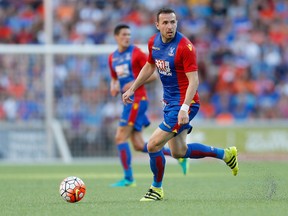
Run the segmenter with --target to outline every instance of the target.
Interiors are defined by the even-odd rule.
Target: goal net
[[[108,68],[108,55],[117,48],[114,45],[0,45],[0,85],[1,89],[0,130],[2,140],[0,144],[0,160],[37,160],[61,158],[68,163],[74,157],[80,157],[91,158],[116,155],[114,144],[114,136],[121,107],[119,103],[119,98],[112,98],[109,93],[110,74]],[[146,45],[139,45],[145,51]]]

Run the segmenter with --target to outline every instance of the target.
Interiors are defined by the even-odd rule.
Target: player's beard
[[[167,32],[165,35],[166,42],[170,42],[175,36],[175,32]]]

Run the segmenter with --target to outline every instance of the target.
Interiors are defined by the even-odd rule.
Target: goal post
[[[44,95],[45,104],[44,102],[45,109],[44,118],[36,122],[34,121],[12,122],[0,120],[0,133],[1,137],[0,150],[0,159],[15,160],[18,162],[24,159],[31,161],[40,160],[42,161],[46,159],[50,161],[59,157],[64,163],[69,163],[76,157],[88,158],[103,157],[107,156],[106,152],[111,152],[115,155],[113,151],[115,148],[105,145],[113,143],[113,138],[115,134],[115,118],[113,123],[108,126],[109,130],[105,129],[103,125],[99,124],[99,128],[91,127],[86,134],[86,140],[82,140],[78,136],[74,140],[66,134],[67,123],[54,114],[54,101],[55,97],[54,86],[56,80],[54,76],[55,64],[55,60],[59,55],[65,58],[69,56],[80,56],[91,63],[98,60],[102,67],[97,75],[103,76],[103,70],[106,76],[109,70],[107,67],[107,56],[118,47],[115,45],[6,45],[2,44],[0,47],[0,60],[8,56],[10,61],[14,61],[18,67],[11,66],[10,72],[16,69],[25,70],[21,67],[27,65],[27,56],[33,56],[32,64],[36,64],[39,59],[35,58],[41,56],[41,76],[44,78],[40,84]],[[284,153],[286,158],[288,153],[287,136],[287,121],[280,122],[275,120],[267,122],[258,120],[255,120],[257,127],[251,125],[249,121],[226,126],[225,129],[213,121],[207,122],[201,119],[202,125],[195,119],[194,123],[196,127],[189,142],[200,142],[221,147],[225,147],[232,144],[237,146],[244,153],[254,152],[256,146],[260,146],[262,150]],[[114,116],[119,106],[110,108],[111,106],[104,107],[107,100],[100,90],[98,97],[102,99],[99,102],[104,106],[94,112],[98,115],[102,115],[102,111],[106,109],[106,113],[108,121],[103,124],[111,122],[111,116]],[[157,122],[153,122],[155,127],[150,127],[143,133],[150,133],[157,126]],[[93,143],[99,151],[94,154],[96,149],[91,149],[91,139],[97,140]],[[143,44],[138,46],[145,52],[147,52],[147,45]],[[150,89],[149,93],[155,97],[152,101],[159,95]],[[105,83],[98,87],[102,90],[107,83],[108,78],[106,77]],[[153,110],[154,117],[159,114],[158,110]],[[86,155],[81,152],[85,146]],[[102,82],[104,79],[99,79],[95,81]],[[90,121],[97,121],[96,117]],[[97,137],[92,137],[96,134],[100,135]],[[79,98],[84,95],[78,94]],[[155,90],[159,92],[159,87]],[[48,60],[44,59],[48,56]],[[266,125],[264,129],[262,125]]]
[[[60,122],[56,119],[53,119],[51,127],[53,132],[58,149],[61,157],[65,163],[71,163],[72,161],[72,157],[71,152],[68,145],[67,141],[64,134],[63,129]]]
[[[49,160],[55,158],[57,150],[62,160],[67,163],[71,162],[73,157],[70,149],[69,148],[69,144],[65,136],[63,127],[60,121],[55,118],[54,109],[53,105],[54,101],[53,89],[55,80],[54,76],[55,56],[59,55],[68,56],[74,55],[77,56],[94,56],[107,55],[117,49],[116,44],[96,45],[77,45],[73,44],[67,45],[54,45],[50,44],[36,45],[22,45],[0,44],[0,56],[12,56],[12,58],[17,58],[20,56],[42,56],[43,63],[43,68],[42,68],[44,80],[43,86],[43,90],[45,97],[45,115],[43,127],[44,127],[45,141],[44,139],[42,144],[46,146],[46,154],[45,158]],[[147,52],[147,45],[141,43],[139,46],[144,52]],[[34,146],[32,151],[35,151]],[[43,146],[41,151],[43,152]]]

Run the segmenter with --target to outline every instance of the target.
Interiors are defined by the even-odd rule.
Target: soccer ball
[[[86,192],[86,187],[84,183],[80,178],[73,176],[69,176],[62,181],[60,185],[59,192],[61,196],[64,200],[68,202],[73,203],[80,201],[84,196]]]

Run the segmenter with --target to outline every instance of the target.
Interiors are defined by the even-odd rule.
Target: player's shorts
[[[195,117],[199,109],[200,105],[201,104],[195,103],[191,106],[190,105],[189,114],[189,123],[186,124],[181,126],[179,125],[178,124],[178,114],[181,107],[181,105],[168,105],[170,104],[165,105],[164,110],[163,108],[164,114],[164,120],[159,126],[162,130],[167,132],[171,132],[175,133],[175,137],[176,136],[182,132],[183,130],[188,129],[188,135],[192,130],[192,125],[190,125],[190,121]]]
[[[134,101],[133,103],[125,105],[124,106],[119,124],[119,126],[126,126],[128,125],[133,126],[134,130],[139,131],[141,131],[143,127],[146,127],[150,125],[150,122],[146,114],[146,113],[148,106],[148,101],[146,100],[142,100],[138,101]]]

